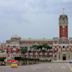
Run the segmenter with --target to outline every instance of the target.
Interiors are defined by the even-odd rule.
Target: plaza
[[[17,68],[12,68],[9,66],[0,66],[0,72],[72,72],[72,64],[66,63],[44,63],[40,64],[30,65],[24,66],[20,66]]]

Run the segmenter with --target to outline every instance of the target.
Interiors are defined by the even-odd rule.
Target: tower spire
[[[65,11],[64,7],[62,13],[63,11],[63,16],[64,14],[64,9]]]

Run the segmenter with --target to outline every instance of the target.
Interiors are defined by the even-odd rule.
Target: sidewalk
[[[52,63],[69,63],[71,61],[69,60],[64,60],[66,61],[60,60],[55,60],[57,61],[52,61]]]

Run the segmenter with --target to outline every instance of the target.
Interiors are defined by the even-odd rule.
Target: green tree
[[[49,45],[45,44],[41,45],[34,45],[30,48],[32,48],[36,50],[46,50],[51,49],[53,48]]]
[[[37,50],[42,49],[42,45],[34,45],[30,48],[34,48],[32,49]]]
[[[48,45],[47,44],[47,49],[52,49],[52,47]]]
[[[28,50],[28,48],[26,47],[21,47],[21,53],[23,54],[27,52]]]
[[[1,56],[0,61],[4,61],[6,58],[7,57],[2,57]]]

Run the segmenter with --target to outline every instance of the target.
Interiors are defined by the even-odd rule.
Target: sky
[[[41,39],[45,38],[48,39],[52,39],[54,37],[58,37],[59,35],[59,16],[63,13],[63,9],[62,11],[63,7],[65,9],[64,12],[64,13],[68,15],[69,21],[69,25],[68,23],[69,29],[69,37],[72,37],[72,0],[0,0],[0,42],[3,42],[11,38],[12,36],[17,35],[23,38],[24,39],[28,38],[37,39]]]

